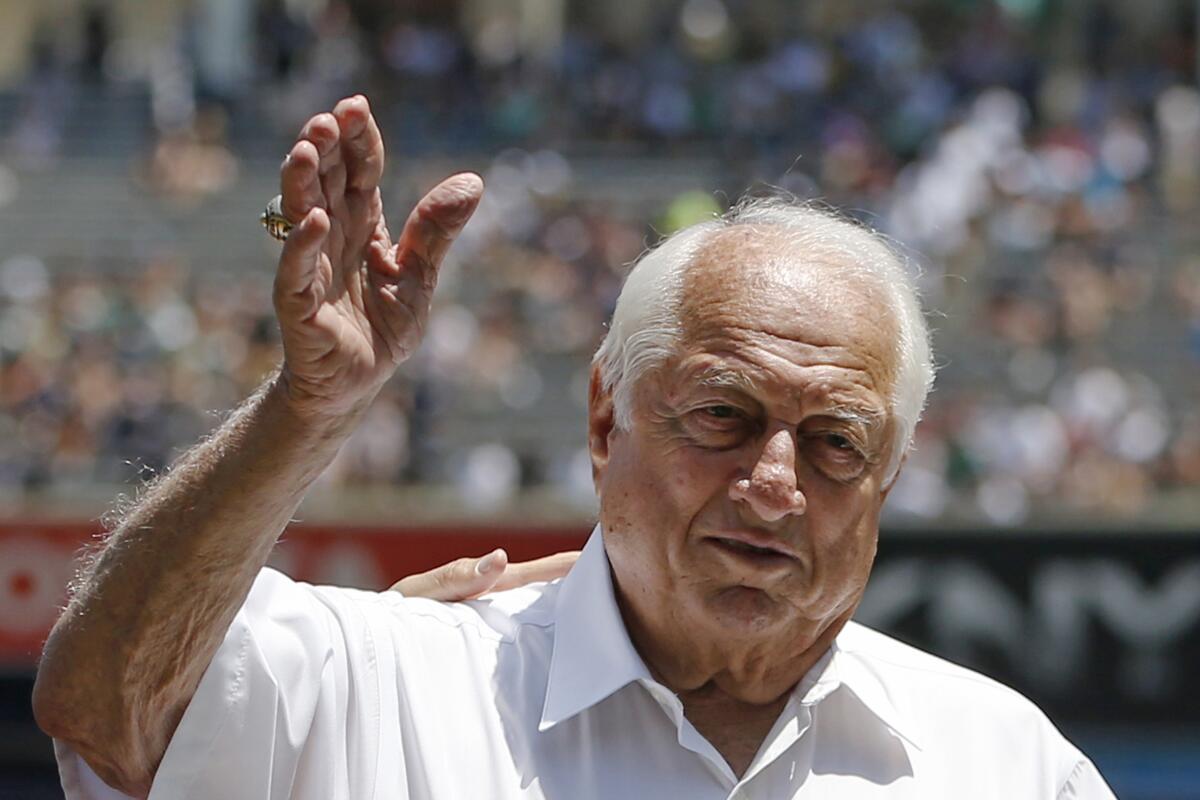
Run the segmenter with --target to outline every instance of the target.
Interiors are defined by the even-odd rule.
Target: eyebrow
[[[758,386],[754,379],[742,372],[722,366],[713,365],[705,368],[695,375],[694,379],[699,385],[710,388],[738,390],[753,394]],[[861,424],[870,430],[886,424],[887,416],[886,412],[876,408],[845,403],[839,403],[817,412],[817,416],[826,416],[842,421]]]
[[[719,366],[709,366],[696,375],[695,379],[700,385],[708,388],[731,389],[752,393],[757,389],[757,384],[752,378],[742,372]]]
[[[842,421],[860,424],[870,430],[880,427],[885,424],[887,417],[886,413],[878,410],[843,404],[839,404],[823,410],[817,415],[830,417]]]

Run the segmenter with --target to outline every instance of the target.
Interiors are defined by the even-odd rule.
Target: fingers
[[[275,280],[275,302],[281,318],[306,318],[322,300],[325,287],[322,281],[318,281],[322,248],[330,229],[330,220],[324,210],[318,207],[310,210],[293,229],[284,243]]]
[[[340,136],[340,129],[336,118],[329,112],[321,112],[309,119],[301,130],[300,139],[310,141],[317,149],[322,159],[328,159],[327,167],[342,161],[338,148]]]
[[[331,113],[320,113],[309,119],[301,131],[297,144],[285,162],[281,183],[285,201],[285,216],[294,221],[302,218],[310,208],[319,205],[329,210],[341,201],[347,190],[371,195],[377,187],[384,167],[384,148],[382,138],[365,97],[357,95],[340,101]],[[317,189],[323,196],[323,203],[315,194]]]
[[[346,175],[341,143],[339,123],[333,114],[325,112],[316,115],[309,120],[301,130],[300,138],[310,142],[316,149],[319,155],[318,172],[322,192],[326,202],[324,207],[336,213],[344,199]]]
[[[476,209],[483,192],[483,180],[475,173],[459,173],[444,180],[423,197],[411,213],[401,233],[397,246],[396,262],[400,270],[414,270],[423,276],[423,285],[430,286],[435,282],[436,272],[448,248]]]
[[[313,207],[328,208],[319,179],[319,153],[315,145],[310,141],[303,139],[295,144],[289,153],[281,169],[281,179],[282,209],[285,217],[294,224],[305,217]]]
[[[285,216],[291,219],[300,219],[313,207],[322,207],[329,213],[335,234],[330,244],[345,243],[344,251],[358,259],[361,247],[370,242],[373,230],[383,211],[377,185],[382,174],[384,154],[382,139],[365,97],[357,95],[338,102],[333,111],[314,115],[302,128],[299,141],[287,160],[282,178]],[[335,274],[343,267],[340,256],[332,259]]]
[[[389,587],[407,597],[421,597],[449,602],[469,600],[489,592],[516,588],[536,582],[554,580],[565,576],[580,556],[579,551],[567,551],[527,562],[509,564],[507,554],[503,549],[498,549],[481,558],[463,558],[424,573],[407,577]]]
[[[564,577],[575,563],[580,555],[580,551],[566,551],[532,561],[510,564],[500,579],[491,587],[490,591],[500,591],[542,581],[549,581]]]
[[[507,553],[502,549],[498,549],[480,558],[463,558],[424,573],[407,577],[390,587],[408,597],[420,597],[449,602],[471,599],[489,591],[504,572],[507,562]]]
[[[349,190],[359,192],[372,192],[377,186],[383,174],[385,151],[381,135],[366,99],[361,94],[341,100],[332,111],[339,125],[341,142],[344,153],[346,176],[346,186]]]

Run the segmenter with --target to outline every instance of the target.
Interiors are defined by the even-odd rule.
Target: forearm
[[[172,470],[149,489],[111,536],[47,642],[35,692],[35,710],[48,732],[72,742],[102,776],[127,788],[146,789],[180,716],[273,545],[306,492],[334,456],[355,418],[317,420],[298,416],[287,401],[286,384],[277,379],[268,383],[230,417],[217,433],[182,457]]]

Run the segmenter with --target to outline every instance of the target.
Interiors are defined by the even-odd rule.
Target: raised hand
[[[498,549],[480,558],[462,558],[426,572],[406,577],[389,588],[409,597],[421,597],[446,601],[460,601],[472,599],[486,593],[520,587],[532,582],[553,580],[565,576],[579,556],[579,551],[566,551],[531,561],[509,564],[504,549]]]
[[[386,157],[381,135],[365,98],[360,95],[339,101],[331,113],[319,113],[307,122],[281,168],[282,211],[294,226],[283,248],[275,280],[274,301],[282,332],[284,359],[281,380],[295,409],[316,416],[340,416],[366,405],[399,364],[410,357],[423,337],[439,268],[449,246],[476,208],[483,190],[481,178],[469,172],[448,177],[424,196],[412,211],[394,243],[384,217],[379,185]]]

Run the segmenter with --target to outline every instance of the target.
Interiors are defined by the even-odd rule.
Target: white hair
[[[682,336],[681,305],[688,270],[701,250],[719,233],[740,226],[768,227],[779,236],[785,258],[790,255],[799,269],[807,262],[838,270],[847,277],[866,279],[882,291],[898,329],[895,351],[896,374],[888,406],[895,423],[895,446],[885,474],[885,486],[893,480],[909,447],[934,377],[931,346],[914,279],[906,267],[908,260],[877,232],[830,210],[776,197],[743,199],[723,216],[689,226],[668,237],[638,258],[628,275],[616,303],[609,330],[594,357],[604,389],[612,394],[616,425],[627,431],[632,424],[633,386],[649,371],[659,367],[673,354]]]

